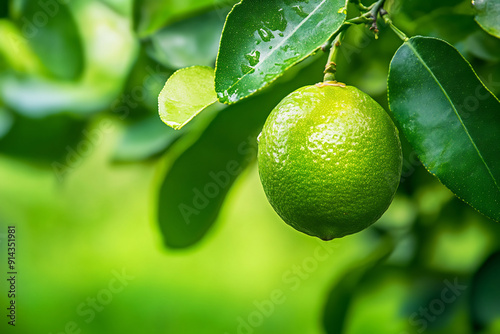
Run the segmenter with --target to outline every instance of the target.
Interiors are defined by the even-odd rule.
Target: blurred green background
[[[210,162],[217,158],[224,166],[234,155],[221,141],[234,137],[230,128],[255,146],[254,138],[274,103],[298,86],[320,81],[326,56],[321,53],[303,62],[264,92],[239,108],[217,106],[205,112],[179,132],[165,126],[157,115],[157,96],[169,76],[179,68],[195,65],[214,66],[220,32],[233,0],[70,0],[4,0],[0,7],[0,238],[1,267],[0,304],[3,311],[0,333],[224,333],[390,333],[500,333],[500,226],[467,206],[425,171],[403,137],[404,159],[402,182],[392,206],[378,223],[361,233],[325,243],[302,234],[285,225],[268,204],[259,181],[253,151],[239,163],[245,167],[231,188],[224,189],[207,211],[206,225],[188,248],[169,247],[170,230],[176,215],[162,199],[193,196],[193,177],[198,173],[218,172]],[[493,93],[500,94],[500,41],[483,32],[474,21],[469,1],[389,1],[387,7],[396,25],[411,36],[419,34],[441,37],[458,47]],[[387,110],[386,85],[389,62],[401,41],[382,25],[378,41],[362,26],[349,29],[338,64],[338,80],[358,87],[372,96]],[[16,225],[17,305],[16,327],[7,326],[7,226]]]

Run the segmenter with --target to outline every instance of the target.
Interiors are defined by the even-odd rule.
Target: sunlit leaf
[[[35,74],[39,75],[46,74],[46,70],[40,59],[35,53],[32,47],[28,44],[21,31],[12,21],[4,19],[0,19],[0,40],[0,59],[3,59],[7,68],[14,70],[18,72]]]
[[[251,94],[268,85],[281,75],[287,69],[308,56],[325,43],[334,32],[339,29],[345,19],[344,7],[346,6],[346,0],[321,0],[299,1],[275,0],[262,2],[253,0],[245,0],[235,6],[228,16],[221,39],[219,54],[217,60],[215,86],[219,101],[225,103],[233,103]]]
[[[391,62],[388,84],[390,107],[404,134],[411,144],[426,168],[461,199],[492,219],[500,221],[500,132],[500,102],[481,82],[467,61],[449,44],[439,39],[419,37],[414,37],[402,45]]]
[[[486,31],[490,34],[500,39],[500,0],[473,0],[472,2],[474,7],[476,11],[476,16],[475,18],[478,24]]]
[[[216,102],[217,98],[215,93],[213,84],[214,80],[214,71],[211,67],[198,66],[194,66],[176,71],[167,81],[158,98],[159,110],[160,117],[164,123],[175,129],[180,129],[201,111]]]

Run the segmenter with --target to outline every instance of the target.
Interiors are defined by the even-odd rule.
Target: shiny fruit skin
[[[258,159],[259,173],[264,190],[271,205],[285,222],[301,232],[327,240],[359,232],[374,223],[385,212],[392,201],[400,180],[402,161],[401,145],[396,127],[383,108],[366,94],[354,87],[331,83],[303,87],[286,96],[271,112],[259,137]]]

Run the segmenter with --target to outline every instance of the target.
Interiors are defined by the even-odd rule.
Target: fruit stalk
[[[336,65],[336,60],[339,48],[340,48],[342,39],[343,39],[345,33],[345,29],[337,35],[332,44],[329,54],[326,66],[325,65],[324,78],[324,82],[331,81],[335,81]]]

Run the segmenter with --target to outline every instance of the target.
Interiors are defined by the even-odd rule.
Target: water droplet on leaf
[[[254,51],[250,53],[245,55],[245,57],[249,62],[250,66],[255,66],[259,63],[260,57],[260,52],[255,50],[256,51]]]
[[[258,33],[262,40],[266,42],[268,42],[273,38],[275,37],[269,29],[270,28],[264,27],[266,28],[260,28],[258,29]]]
[[[303,18],[307,17],[308,15],[304,10],[302,6],[298,5],[294,6],[292,8],[296,14]]]
[[[245,64],[242,64],[241,67],[241,71],[245,74],[253,73],[255,70],[254,68],[249,66]]]

